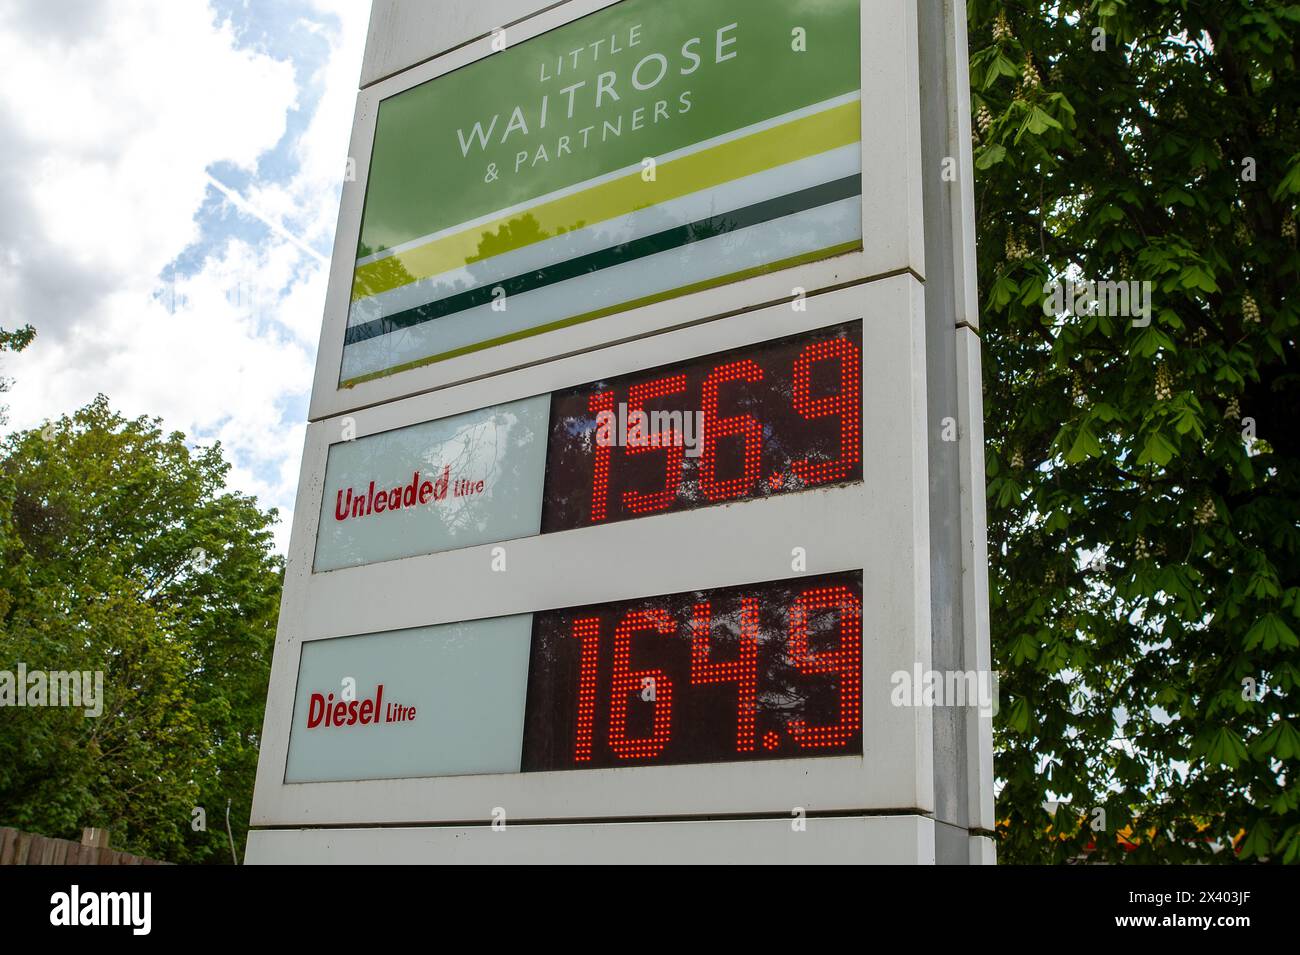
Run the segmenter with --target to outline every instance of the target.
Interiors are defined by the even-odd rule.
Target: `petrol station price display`
[[[862,755],[862,573],[853,571],[308,642],[302,647],[285,776],[289,783],[432,777]],[[355,699],[343,694],[346,685],[355,687]]]
[[[687,593],[535,614],[529,669],[522,770],[537,771],[855,755],[862,754],[862,580],[860,571]]]
[[[862,480],[862,325],[859,321],[696,359],[553,394],[542,529],[544,533]]]
[[[313,571],[320,572],[648,516],[862,481],[862,322],[854,321],[338,443],[329,448]]]

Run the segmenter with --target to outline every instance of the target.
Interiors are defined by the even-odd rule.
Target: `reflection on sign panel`
[[[340,373],[343,386],[681,295],[862,248],[859,0],[711,0],[627,0],[383,100],[378,111]]]
[[[335,444],[329,449],[314,568],[317,572],[534,535],[538,533],[549,397],[541,396]]]

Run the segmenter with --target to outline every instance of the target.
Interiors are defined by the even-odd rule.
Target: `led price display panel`
[[[854,322],[571,389],[553,394],[542,523],[543,533],[861,480],[862,323]]]
[[[849,573],[685,593],[535,614],[528,679],[522,770],[537,771],[862,754],[862,573]]]

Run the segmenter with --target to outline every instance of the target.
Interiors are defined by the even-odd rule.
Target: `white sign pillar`
[[[250,862],[992,862],[992,786],[982,432],[964,10],[956,0],[831,0],[795,8],[779,0],[492,0],[472,3],[375,0],[350,153],[358,175],[344,187],[268,699],[247,855]]]

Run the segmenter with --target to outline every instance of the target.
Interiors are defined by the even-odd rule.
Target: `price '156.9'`
[[[862,401],[861,322],[855,322],[557,393],[553,396],[542,531],[546,532],[862,480]]]

